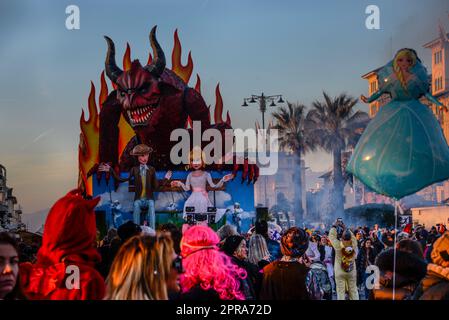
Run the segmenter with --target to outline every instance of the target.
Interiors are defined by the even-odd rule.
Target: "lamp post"
[[[284,103],[284,101],[282,97],[282,95],[277,95],[265,96],[263,92],[261,95],[253,95],[252,94],[250,98],[244,98],[243,102],[242,107],[249,107],[248,102],[250,103],[254,103],[258,102],[259,104],[259,110],[262,114],[262,129],[265,129],[265,113],[267,109],[267,103],[268,101],[270,107],[276,107],[276,105],[275,100],[278,99],[277,103]]]
[[[282,97],[282,95],[274,95],[266,96],[262,91],[261,95],[252,95],[248,98],[244,98],[243,101],[242,107],[249,107],[248,103],[254,103],[258,102],[259,110],[262,114],[262,129],[265,129],[265,113],[267,110],[267,102],[269,107],[276,107],[275,99],[279,103],[283,103],[285,102]],[[264,177],[264,190],[265,204],[268,208],[267,199],[267,177]]]

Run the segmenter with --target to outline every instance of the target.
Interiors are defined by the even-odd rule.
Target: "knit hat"
[[[231,256],[232,256],[241,243],[244,239],[242,236],[236,235],[232,235],[228,237],[227,237],[224,242],[221,248],[222,251]]]
[[[306,251],[308,247],[309,241],[309,237],[306,231],[300,228],[296,227],[292,227],[286,231],[281,240],[281,250],[283,255],[293,257],[299,257],[303,256]]]
[[[432,262],[443,267],[449,267],[449,232],[446,232],[434,242],[433,247],[431,254]]]

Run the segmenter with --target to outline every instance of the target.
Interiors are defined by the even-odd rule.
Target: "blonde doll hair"
[[[415,52],[413,50],[407,49],[400,49],[396,54],[393,60],[393,69],[404,90],[407,91],[407,88],[405,80],[400,68],[397,62],[399,58],[404,57],[410,58],[412,61],[412,63],[410,67],[412,67],[416,64],[417,60],[417,56]]]
[[[197,160],[201,160],[202,166],[203,169],[205,166],[206,155],[205,154],[201,149],[199,146],[196,146],[190,151],[189,156],[189,163],[186,167],[186,170],[190,169],[191,165],[191,164],[194,160],[199,161]]]

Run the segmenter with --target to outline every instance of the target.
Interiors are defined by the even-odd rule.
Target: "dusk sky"
[[[344,92],[356,97],[367,93],[367,84],[361,75],[388,62],[397,50],[404,47],[415,48],[426,65],[430,67],[430,51],[421,46],[438,36],[438,20],[449,30],[449,2],[445,0],[354,0],[330,1],[229,0],[67,1],[32,1],[0,0],[0,163],[8,169],[8,184],[13,188],[26,214],[48,208],[61,196],[77,185],[78,164],[79,120],[82,108],[86,109],[91,79],[98,88],[100,74],[104,67],[106,44],[102,35],[109,35],[115,42],[119,62],[125,49],[126,41],[130,43],[133,58],[146,62],[149,48],[148,34],[153,25],[158,25],[157,37],[166,54],[169,68],[174,32],[178,28],[185,64],[188,52],[192,52],[194,69],[190,85],[194,86],[197,72],[201,77],[203,95],[207,104],[215,104],[214,88],[219,81],[226,111],[230,111],[233,128],[250,128],[261,116],[255,105],[245,109],[241,107],[242,99],[252,94],[282,94],[287,101],[309,104],[316,99],[321,99],[323,90],[335,95]],[[331,157],[323,152],[306,155],[306,165],[315,171],[327,170],[331,165]],[[372,4],[380,7],[380,30],[368,30],[365,26],[365,8]],[[68,30],[65,25],[67,6],[74,4],[80,8],[80,30]],[[367,112],[367,105],[359,103],[358,107]]]

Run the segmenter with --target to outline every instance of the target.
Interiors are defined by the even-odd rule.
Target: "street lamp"
[[[276,105],[275,100],[278,99],[277,103],[284,103],[284,101],[282,97],[282,95],[277,95],[265,96],[263,92],[261,95],[252,95],[248,98],[244,98],[243,101],[242,107],[249,107],[248,102],[250,103],[254,103],[258,102],[259,104],[259,110],[262,114],[262,129],[265,129],[265,113],[267,109],[267,103],[269,103],[269,107],[276,107]],[[267,177],[265,176],[263,180],[264,180],[264,188],[265,204],[268,208],[267,199]]]
[[[277,95],[265,96],[263,92],[261,95],[252,95],[248,98],[244,98],[243,102],[242,107],[249,107],[248,103],[254,103],[258,102],[259,104],[259,109],[262,114],[262,129],[265,129],[265,113],[267,109],[267,103],[269,103],[269,107],[273,107],[277,106],[275,100],[278,99],[277,103],[283,103],[285,102],[282,97],[282,95]]]

